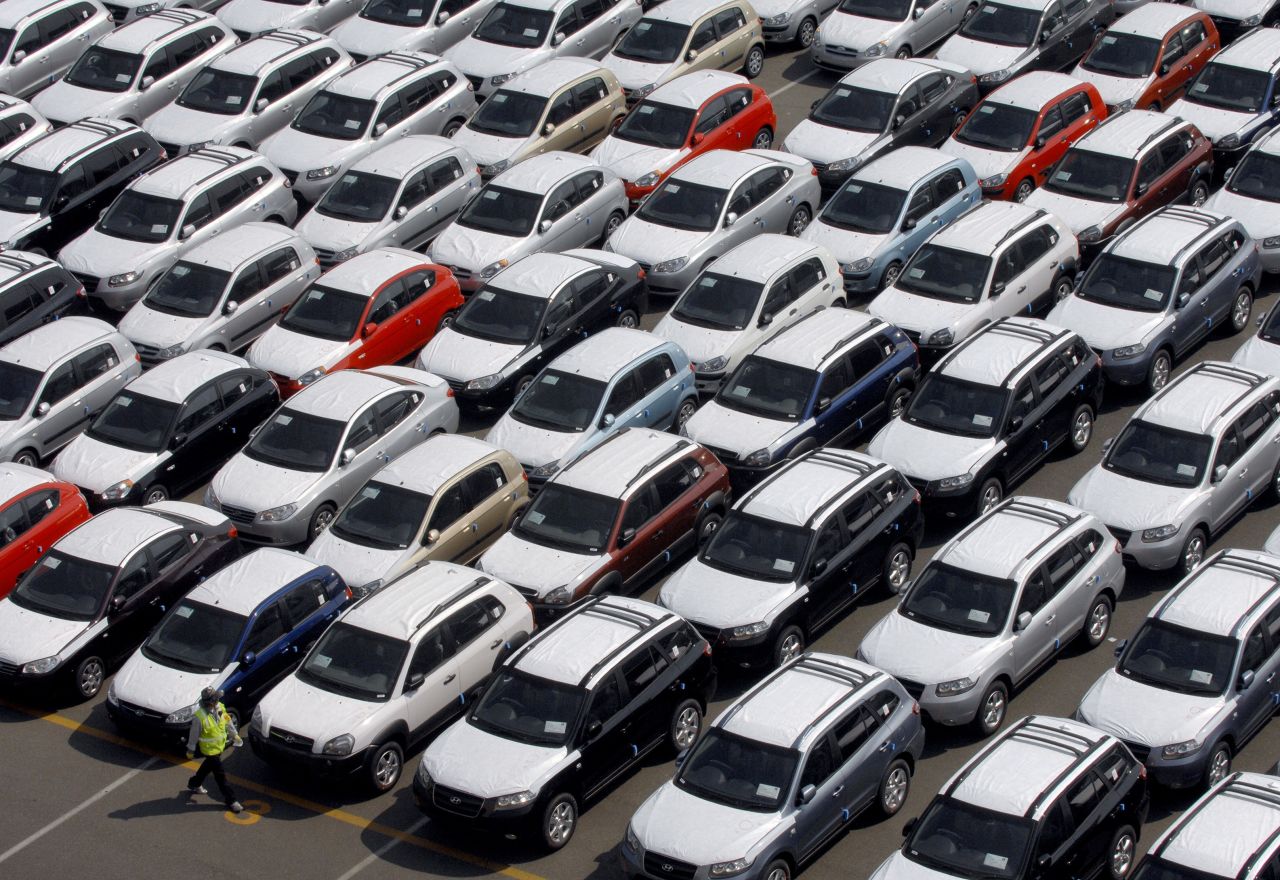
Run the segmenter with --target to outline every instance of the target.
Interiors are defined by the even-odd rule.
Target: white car
[[[217,16],[243,41],[274,31],[285,29],[304,29],[322,33],[329,31],[358,12],[357,0],[253,0],[231,0],[218,9]]]
[[[26,101],[0,94],[0,161],[7,160],[36,139],[53,130],[53,125]]]
[[[357,15],[342,22],[332,32],[332,37],[359,61],[388,52],[419,51],[439,54],[466,37],[494,6],[498,0],[367,0]]]
[[[1203,206],[1207,209],[1238,219],[1258,245],[1264,272],[1280,272],[1280,135],[1280,129],[1275,129],[1260,138],[1245,152],[1220,189],[1213,193]]]

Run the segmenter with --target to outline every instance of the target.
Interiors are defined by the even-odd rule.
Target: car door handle
[[[1026,291],[1026,285],[1023,285],[1018,288],[1015,292],[1015,294],[1020,294]]]
[[[1239,477],[1243,479],[1248,472],[1248,468],[1243,468],[1240,472]]]
[[[1051,624],[1056,618],[1056,614],[1053,614],[1047,617],[1045,621],[1045,625]]]
[[[891,750],[894,746],[894,742],[887,740],[880,745],[878,751],[883,752]]]
[[[493,641],[490,645],[490,649],[492,650],[496,649],[503,643],[503,639],[500,638]]]
[[[941,218],[936,216],[930,219],[933,224],[938,224],[941,222]]]
[[[478,532],[479,527],[478,523],[472,523],[469,527],[470,531],[474,532]]]
[[[838,797],[842,793],[844,789],[844,785],[837,786],[832,792],[832,797]]]
[[[450,674],[443,680],[442,685],[447,685],[450,683],[456,678],[456,674]]]

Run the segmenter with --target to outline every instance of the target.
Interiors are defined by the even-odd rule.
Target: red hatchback
[[[287,311],[279,323],[267,330],[250,348],[246,356],[250,363],[271,373],[284,398],[326,374],[346,368],[364,368],[398,363],[416,352],[442,328],[449,324],[464,301],[457,281],[447,268],[424,261],[422,254],[395,248],[382,248],[359,255],[329,270],[312,284]]]
[[[75,485],[57,480],[48,472],[16,463],[2,463],[0,467],[0,598],[8,594],[21,576],[35,563],[47,548],[74,528],[90,518],[89,510],[85,499]]]
[[[716,70],[687,73],[663,85],[639,102],[608,137],[593,150],[590,157],[622,178],[633,205],[652,192],[669,173],[692,158],[714,149],[740,150],[749,148],[766,149],[772,145],[778,122],[770,99],[763,89],[739,75]]]

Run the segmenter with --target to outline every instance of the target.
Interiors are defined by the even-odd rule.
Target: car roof
[[[1165,2],[1150,2],[1122,16],[1107,29],[1110,33],[1131,34],[1162,37],[1169,31],[1189,19],[1198,17],[1204,14],[1193,7]]]
[[[448,562],[428,561],[360,601],[343,616],[343,621],[353,626],[395,638],[407,640],[448,607],[462,598],[491,585],[507,585],[474,569]]]
[[[1151,856],[1219,877],[1245,877],[1247,869],[1254,866],[1256,856],[1273,847],[1280,836],[1280,778],[1269,774],[1237,772],[1223,780],[1182,815],[1179,819],[1151,848]]]
[[[344,72],[324,87],[325,91],[361,99],[374,99],[386,89],[406,78],[442,63],[441,57],[430,53],[398,51],[375,56]]]
[[[722,188],[728,188],[746,175],[774,163],[774,159],[761,155],[762,151],[736,151],[719,149],[700,154],[679,167],[671,174],[669,179]]]
[[[136,192],[171,198],[181,198],[194,187],[222,173],[236,170],[254,160],[266,166],[266,160],[258,153],[239,147],[207,147],[187,153],[156,166],[131,184],[130,188]]]
[[[1264,601],[1280,592],[1280,558],[1258,551],[1230,549],[1218,552],[1193,573],[1182,580],[1150,613],[1151,618],[1211,635],[1231,636],[1269,603]]]
[[[233,271],[266,250],[285,245],[303,242],[301,237],[289,227],[277,223],[255,221],[235,226],[215,237],[205,241],[183,254],[180,261]]]
[[[10,161],[24,166],[41,170],[54,171],[71,158],[127,132],[140,131],[136,126],[101,117],[90,117],[53,130],[33,141],[12,157]]]
[[[991,0],[993,5],[1002,5],[1020,8],[1043,10],[1057,0]]]
[[[57,321],[41,325],[0,348],[0,360],[44,372],[68,354],[86,345],[118,336],[116,329],[103,320],[86,316],[68,316]]]
[[[415,170],[451,152],[457,152],[461,149],[456,142],[436,135],[413,135],[398,139],[361,158],[351,166],[351,170],[403,179]]]
[[[1035,318],[1016,317],[1004,319],[984,327],[950,352],[936,368],[939,373],[956,379],[1001,387],[1011,382],[1049,350],[1056,348],[1073,332]]]
[[[661,3],[654,8],[646,12],[644,17],[655,20],[691,24],[710,12],[728,4],[728,0],[681,0],[677,3]]]
[[[789,462],[738,500],[733,509],[747,515],[785,524],[806,527],[835,500],[843,498],[868,481],[889,474],[890,468],[884,462],[861,453],[824,447]]]
[[[0,251],[0,285],[4,285],[27,276],[44,269],[58,264],[51,258],[30,252],[17,250]]]
[[[575,460],[552,479],[557,485],[616,498],[624,498],[629,490],[643,475],[656,473],[666,465],[674,462],[696,448],[695,444],[686,438],[675,436],[670,433],[647,428],[627,428],[619,431]]]
[[[9,27],[20,22],[27,17],[51,7],[71,5],[63,0],[5,0],[0,5],[0,27]],[[99,4],[94,2],[95,12],[100,10]]]
[[[547,368],[605,381],[612,379],[618,371],[640,357],[659,348],[670,345],[668,341],[649,332],[636,329],[613,327],[588,337],[552,361]]]
[[[57,541],[54,548],[66,554],[90,561],[115,566],[123,563],[136,548],[154,538],[180,528],[179,524],[163,515],[140,508],[129,507],[109,509],[94,516]]]
[[[805,740],[825,732],[820,725],[838,707],[853,705],[865,699],[865,690],[885,684],[889,680],[885,673],[865,663],[836,654],[808,653],[777,670],[723,712],[716,720],[715,726],[729,733],[751,740],[783,748],[802,748]]]
[[[249,615],[262,603],[289,584],[319,571],[325,573],[331,570],[321,562],[299,553],[272,547],[263,547],[254,550],[215,572],[190,591],[186,596],[191,600],[218,607],[237,614]]]
[[[576,257],[554,252],[540,251],[517,260],[509,266],[501,270],[487,283],[493,287],[548,299],[568,280],[589,269],[600,268],[598,264]]]
[[[96,44],[102,48],[128,52],[140,52],[155,42],[197,24],[216,23],[222,31],[226,29],[215,16],[200,11],[185,9],[169,9],[160,11],[128,21],[100,38]],[[235,39],[228,34],[224,38]]]
[[[554,186],[570,175],[589,169],[606,170],[588,156],[561,151],[551,151],[525,159],[493,179],[491,184],[521,191],[545,195]]]
[[[430,437],[422,443],[413,447],[370,477],[370,482],[400,487],[427,495],[434,495],[444,483],[481,460],[504,452],[500,448],[468,435],[443,433]]]
[[[627,654],[632,647],[648,641],[651,634],[671,621],[680,619],[674,613],[653,604],[630,598],[610,595],[587,603],[538,634],[509,661],[519,671],[559,683],[586,687],[598,675],[608,670],[614,661]]]
[[[572,81],[592,73],[601,73],[609,69],[598,62],[583,57],[560,57],[543,62],[516,76],[499,88],[503,90],[520,92],[540,96],[549,96],[557,90]]]
[[[925,178],[950,165],[958,165],[960,160],[938,149],[908,145],[888,152],[864,166],[853,175],[852,180],[878,184],[908,191]]]
[[[174,358],[160,363],[126,385],[126,391],[174,403],[183,403],[191,393],[217,377],[251,367],[245,359],[218,350],[202,349],[185,353]]]
[[[1087,516],[1085,512],[1064,503],[1035,497],[1016,496],[1003,502],[963,530],[935,555],[935,561],[993,578],[1017,579],[1022,570],[1034,566],[1038,557],[1050,549],[1048,545],[1051,540],[1069,530]]]
[[[813,256],[830,256],[826,248],[819,244],[793,236],[776,233],[761,233],[744,241],[716,259],[710,268],[717,274],[766,283],[777,273],[793,265],[799,260]]]
[[[831,308],[813,312],[786,328],[759,346],[752,354],[756,356],[814,370],[820,369],[824,362],[856,340],[864,338],[889,326],[879,319],[855,309]]]
[[[370,371],[344,369],[326,375],[303,388],[289,399],[282,410],[291,410],[332,420],[347,421],[375,398],[390,390],[403,387],[403,384]]]
[[[1170,206],[1154,212],[1118,236],[1108,250],[1115,256],[1176,267],[1177,260],[1191,246],[1216,230],[1220,235],[1234,218],[1203,208],[1184,206]]]
[[[979,204],[933,235],[929,242],[938,246],[951,247],[975,254],[990,255],[1018,232],[1039,218],[1048,221],[1052,219],[1048,212],[1021,203],[1001,201],[987,201]]]
[[[0,500],[7,501],[39,486],[54,484],[59,482],[52,474],[46,471],[15,462],[0,463]]]
[[[511,5],[523,8],[538,10],[557,10],[571,4],[575,0],[503,0]]]
[[[645,100],[666,105],[697,110],[710,98],[730,87],[748,85],[749,81],[742,75],[719,70],[702,70],[681,75],[658,87]]]
[[[1032,71],[1017,77],[988,96],[985,101],[1037,111],[1067,92],[1080,89],[1085,84],[1080,80],[1067,74],[1049,71]]]
[[[321,41],[332,43],[331,39],[313,31],[297,29],[282,29],[268,32],[232,47],[209,64],[211,68],[226,72],[256,75],[264,66]]]
[[[1233,415],[1235,410],[1253,399],[1255,390],[1265,384],[1273,384],[1275,380],[1262,373],[1237,364],[1215,361],[1204,361],[1191,367],[1138,409],[1132,418],[1174,429],[1201,434],[1210,433],[1218,421]]]
[[[1130,110],[1125,112],[1107,117],[1103,122],[1080,138],[1074,146],[1078,149],[1124,157],[1137,155],[1148,143],[1157,137],[1187,125],[1181,118],[1147,110]]]
[[[1235,40],[1210,59],[1210,63],[1228,65],[1263,71],[1274,71],[1280,64],[1280,29],[1259,26]]]
[[[397,248],[382,247],[359,254],[333,267],[316,281],[317,285],[336,289],[366,297],[373,297],[380,288],[396,276],[414,269],[430,265],[425,255]]]
[[[857,86],[876,91],[898,94],[904,87],[925,74],[938,72],[940,68],[936,65],[912,59],[882,58],[873,60],[853,69],[839,80],[840,84]]]

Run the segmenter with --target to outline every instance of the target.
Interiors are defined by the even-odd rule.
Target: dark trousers
[[[228,807],[237,800],[234,793],[228,783],[222,764],[222,754],[205,756],[195,775],[188,781],[188,788],[193,790],[199,788],[207,777],[211,775],[222,795],[225,803]]]

